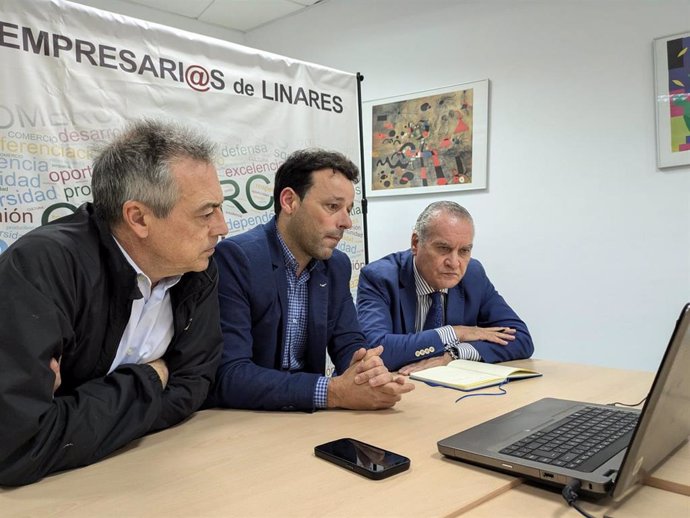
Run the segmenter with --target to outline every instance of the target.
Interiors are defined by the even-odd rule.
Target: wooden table
[[[540,371],[544,377],[507,384],[508,395],[497,397],[472,397],[455,404],[454,400],[463,393],[419,383],[394,409],[374,412],[352,411],[320,411],[313,414],[230,410],[208,410],[199,412],[180,426],[143,438],[95,465],[50,476],[33,485],[12,489],[0,489],[0,516],[82,517],[199,516],[348,516],[457,516],[465,512],[478,513],[527,494],[560,513],[572,513],[548,492],[526,486],[517,478],[443,458],[437,451],[436,441],[546,395],[607,404],[614,401],[637,402],[645,396],[654,374],[539,360],[525,360],[511,363]],[[411,470],[381,481],[371,481],[313,456],[313,446],[341,437],[353,437],[411,457]],[[681,456],[678,472],[686,473],[690,458]],[[665,494],[661,489],[644,488],[646,492]],[[677,477],[672,469],[662,477]]]

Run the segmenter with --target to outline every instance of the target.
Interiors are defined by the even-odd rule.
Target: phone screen
[[[336,463],[371,478],[383,478],[407,469],[410,463],[408,458],[393,452],[350,438],[343,438],[320,445],[315,448],[316,455]]]

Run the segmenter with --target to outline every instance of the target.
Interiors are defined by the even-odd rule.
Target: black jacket
[[[123,255],[107,228],[94,214],[91,204],[85,204],[76,213],[34,230],[20,239],[0,256],[0,437],[0,485],[20,485],[33,482],[54,471],[90,464],[144,434],[171,426],[193,413],[203,402],[215,374],[222,341],[219,327],[216,266],[212,259],[207,270],[200,273],[187,273],[171,290],[175,334],[164,356],[171,377],[164,391],[154,369],[146,365],[126,364],[107,374],[130,316],[132,300],[141,297],[136,281],[136,274]],[[53,396],[54,375],[49,367],[51,357],[61,357],[61,386]]]

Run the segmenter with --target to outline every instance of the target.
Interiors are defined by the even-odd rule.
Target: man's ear
[[[418,250],[419,238],[416,232],[413,232],[411,238],[411,250],[413,255],[416,256]]]
[[[296,192],[292,188],[287,187],[281,191],[280,196],[279,202],[281,206],[281,212],[284,212],[289,215],[293,214],[299,205],[300,199]]]
[[[150,229],[150,222],[152,214],[148,207],[140,202],[132,200],[129,200],[123,204],[122,211],[123,219],[125,226],[129,228],[137,237],[142,238],[148,237]]]

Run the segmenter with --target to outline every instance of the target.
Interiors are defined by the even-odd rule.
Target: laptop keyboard
[[[576,469],[580,471],[591,472],[628,445],[640,414],[615,408],[585,407],[542,430],[531,435],[502,449],[499,453],[561,467]]]

